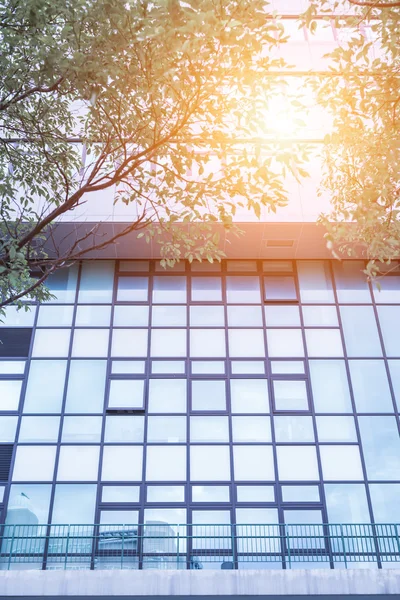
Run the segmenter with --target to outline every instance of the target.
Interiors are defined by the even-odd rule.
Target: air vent
[[[269,247],[293,247],[294,243],[294,242],[293,238],[292,240],[288,239],[289,240],[267,240],[266,246]]]
[[[13,448],[13,444],[7,445],[0,445],[0,481],[7,481],[9,477]]]
[[[143,409],[133,409],[119,408],[121,409],[115,408],[109,408],[106,410],[106,414],[109,415],[131,414],[141,415],[145,414],[145,410]]]
[[[11,328],[0,328],[0,357],[28,357],[30,345],[32,334],[32,328],[26,328],[15,327]]]

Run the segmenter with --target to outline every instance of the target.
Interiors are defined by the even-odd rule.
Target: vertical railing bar
[[[13,531],[11,541],[11,543],[9,555],[8,566],[7,570],[10,570],[10,566],[12,557],[12,552],[14,543],[15,531],[15,525],[13,525]]]
[[[342,541],[342,548],[344,560],[345,567],[347,570],[347,559],[345,545],[344,537],[343,532],[343,526],[344,525],[340,524],[341,537]]]
[[[289,534],[286,523],[285,526],[285,530],[286,542],[288,558],[289,569],[291,569],[291,556],[289,538]]]
[[[177,569],[179,569],[179,561],[180,543],[180,525],[178,525],[177,530],[177,545],[176,543],[177,550],[177,554],[176,558],[177,564]]]
[[[67,567],[68,553],[69,549],[70,533],[70,525],[68,525],[67,538],[66,543],[65,554],[64,565],[64,569],[65,571]]]

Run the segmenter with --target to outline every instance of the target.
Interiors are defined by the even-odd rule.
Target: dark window
[[[32,334],[32,328],[2,328],[0,331],[0,357],[28,357],[30,345]]]
[[[8,445],[0,445],[0,481],[7,481],[9,476],[12,456],[13,447],[12,443]]]

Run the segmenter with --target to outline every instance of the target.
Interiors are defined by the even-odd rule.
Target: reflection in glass
[[[31,361],[28,378],[28,381],[23,410],[24,413],[54,413],[61,412],[61,408],[64,388],[67,361],[58,360],[42,361]],[[18,384],[21,386],[21,382],[12,382]],[[1,398],[8,397],[1,394]],[[47,385],[42,385],[45,380]]]
[[[97,484],[56,484],[55,491],[54,503],[51,522],[54,524],[89,524],[94,522],[95,507],[97,488]],[[79,498],[79,502],[76,502],[77,498]]]
[[[102,502],[115,503],[124,503],[128,502],[137,503],[139,502],[140,494],[140,486],[120,485],[116,486],[110,485],[105,485],[102,489]]]
[[[194,485],[192,488],[192,502],[205,502],[209,503],[230,502],[230,490],[229,486],[207,486]]]
[[[149,413],[186,413],[186,380],[182,379],[151,379],[149,383],[149,398],[148,407]]]
[[[295,361],[289,361],[281,360],[279,361],[271,361],[271,370],[272,374],[304,374],[305,372],[304,365],[304,361],[297,360]]]
[[[148,301],[148,291],[149,281],[148,277],[132,277],[124,276],[118,278],[117,297],[117,301],[144,302]]]
[[[319,306],[303,306],[302,308],[304,323],[306,327],[322,326],[329,327],[337,327],[339,326],[336,306],[323,305]]]
[[[301,380],[275,380],[273,383],[274,390],[275,410],[280,411],[288,411],[297,410],[299,411],[308,410],[308,399],[306,385],[305,381]]]
[[[148,329],[112,329],[112,337],[111,356],[116,357],[147,357],[148,333]]]
[[[85,443],[100,442],[102,423],[103,420],[101,416],[92,417],[80,416],[65,416],[63,422],[62,442],[74,442]]]
[[[318,467],[315,446],[277,446],[277,453],[279,479],[289,481],[310,481],[319,479]]]
[[[125,415],[121,416],[117,415],[107,415],[106,419],[104,439],[105,443],[111,442],[116,443],[128,442],[139,443],[143,443],[144,435],[144,416],[136,415]]]
[[[347,375],[344,361],[338,360],[311,360],[309,363],[312,389],[315,411],[322,413],[348,413],[352,411]],[[326,384],[329,380],[329,385]]]
[[[191,293],[192,301],[197,301],[201,302],[208,301],[222,301],[222,296],[221,277],[192,277],[191,284],[192,282],[192,291]]]
[[[224,380],[213,380],[207,381],[199,380],[197,381],[192,381],[192,411],[222,411],[226,410],[226,385]]]
[[[109,305],[104,306],[100,305],[88,306],[82,305],[84,306],[78,306],[77,309],[75,323],[76,326],[90,327],[93,326],[102,326],[109,327],[110,323],[111,313],[111,306]]]
[[[236,489],[238,502],[260,502],[271,503],[275,502],[275,498],[274,487],[270,485],[237,485]]]
[[[108,408],[120,408],[143,409],[144,403],[144,380],[128,380],[118,379],[110,381],[110,389],[108,403]]]
[[[228,323],[228,327],[259,327],[263,325],[262,318],[261,306],[237,306],[233,305],[227,307]]]
[[[138,523],[138,519],[139,511],[135,510],[102,510],[100,514],[100,523],[103,525],[119,525],[123,524],[128,525],[135,525]],[[99,531],[108,531],[111,529],[108,527],[101,527]]]
[[[187,322],[187,311],[186,306],[168,306],[159,306],[153,306],[152,311],[152,327],[165,326],[186,326]]]
[[[164,360],[153,360],[151,364],[151,374],[180,374],[185,375],[185,361]]]
[[[98,357],[100,358],[107,357],[108,351],[109,329],[75,329],[73,341],[72,352],[72,357],[90,357],[94,358]]]
[[[376,285],[373,285],[373,292],[376,304],[383,303],[393,303],[400,304],[400,276],[395,276],[391,275],[389,276],[381,277],[379,280],[380,289],[378,289]]]
[[[397,403],[397,409],[400,413],[400,360],[389,360],[388,362],[390,374],[391,379],[395,398]]]
[[[114,308],[114,312],[113,321],[114,327],[147,327],[149,319],[149,307],[145,305],[130,306],[126,305],[116,305]]]
[[[304,348],[303,344],[302,333],[300,329],[267,329],[267,338],[268,352],[270,357],[304,357]]]
[[[0,329],[3,327],[11,327],[15,326],[24,327],[33,327],[34,322],[36,313],[36,306],[30,306],[26,311],[24,307],[19,310],[17,306],[4,306],[3,309],[5,313],[1,318]]]
[[[349,364],[354,396],[357,412],[368,412],[385,413],[394,411],[384,361],[382,360],[350,360]]]
[[[25,446],[19,445],[16,452],[12,480],[15,481],[52,481],[53,477],[56,451],[56,446]]]
[[[68,381],[67,395],[65,413],[103,413],[105,386],[106,367],[107,365],[106,361],[100,360],[73,360],[70,364],[70,369]]]
[[[190,329],[190,353],[192,357],[206,358],[221,357],[226,357],[225,334],[225,329]],[[186,356],[186,348],[183,355]]]
[[[0,361],[0,375],[7,375],[24,374],[25,368],[25,361],[20,361],[6,360],[4,361]]]
[[[263,443],[271,442],[271,429],[270,418],[261,416],[254,417],[250,416],[232,416],[232,441],[237,442],[265,442]]]
[[[164,303],[168,304],[181,303],[186,303],[186,277],[178,276],[154,276],[153,281],[153,303]]]
[[[374,311],[372,306],[341,306],[340,311],[345,342],[348,357],[374,357],[382,355],[382,350],[378,333]]]
[[[227,276],[226,280],[227,290],[227,303],[252,304],[260,304],[261,302],[260,287],[259,278],[255,276]]]
[[[362,480],[363,476],[359,450],[358,446],[352,445],[335,445],[329,446],[322,445],[320,448],[323,476],[325,480]]]
[[[186,329],[152,329],[151,334],[151,346],[150,353],[152,357],[186,357],[187,352],[186,347],[186,342],[187,334]]]
[[[362,416],[358,419],[367,475],[369,480],[400,480],[400,440],[398,428],[395,416]]]
[[[314,442],[314,434],[312,418],[307,416],[294,416],[274,416],[275,438],[277,442]]]
[[[37,325],[39,327],[54,327],[72,326],[73,310],[73,306],[41,305],[39,311]],[[19,312],[29,316],[34,316],[34,310],[26,313],[22,310]]]
[[[78,303],[111,303],[112,299],[114,278],[114,261],[83,261],[78,299]]]
[[[98,467],[100,446],[85,446],[79,445],[75,446],[69,445],[65,445],[60,448],[57,476],[57,481],[97,481],[98,475]]]
[[[264,333],[262,329],[228,329],[229,353],[230,357],[265,357],[265,350]]]
[[[382,523],[399,523],[400,519],[400,504],[398,500],[400,496],[400,483],[391,484],[393,483],[383,484],[370,484],[369,486],[375,522]]]
[[[185,501],[185,486],[148,485],[147,488],[147,502],[170,503],[174,503],[176,502],[181,503]]]
[[[78,265],[76,264],[69,268],[58,269],[46,279],[46,286],[49,290],[56,298],[48,301],[50,302],[67,303],[74,303],[75,299],[78,271]]]
[[[316,419],[319,442],[357,442],[357,436],[355,427],[354,418],[349,416],[317,416]]]
[[[301,301],[304,303],[334,303],[334,298],[329,268],[328,264],[324,261],[298,261],[297,266],[299,281]]]
[[[114,446],[106,445],[103,449],[102,471],[101,478],[104,481],[142,481],[142,470],[143,450],[143,446]]]
[[[231,385],[231,407],[232,413],[269,413],[269,400],[267,383],[267,379],[232,379],[230,383]]]
[[[223,306],[190,306],[190,323],[191,327],[213,327],[224,326],[225,323],[224,308]]]
[[[234,479],[237,481],[270,481],[275,479],[275,474],[273,460],[272,446],[262,445],[247,446],[245,445],[235,445],[233,448],[234,472]]]
[[[387,356],[400,356],[400,306],[378,306],[377,309],[385,348]]]
[[[265,311],[266,325],[270,327],[280,326],[283,327],[292,327],[290,326],[300,327],[300,315],[298,306],[270,305],[265,306]]]
[[[370,518],[365,488],[365,484],[324,484],[328,520],[332,523],[366,523],[370,522]]]
[[[10,489],[10,494],[8,502],[8,508],[5,520],[6,524],[44,524],[49,522],[49,510],[51,490],[51,484],[13,484]]]
[[[15,440],[16,430],[18,420],[18,416],[0,416],[0,442],[8,442],[14,443]]]
[[[306,342],[307,346],[308,354],[311,357],[343,357],[343,349],[341,337],[339,329],[305,329]]]
[[[23,416],[21,422],[18,441],[21,442],[57,442],[59,433],[60,417],[58,416]]]
[[[146,481],[182,481],[186,480],[186,446],[147,446],[146,467]]]
[[[35,333],[34,342],[32,352],[32,357],[36,358],[49,357],[49,358],[56,357],[64,357],[68,356],[71,331],[68,329],[37,329]]]
[[[304,503],[313,502],[320,502],[320,498],[319,487],[315,485],[281,485],[282,499],[283,502],[294,502],[299,503],[306,502]]]
[[[293,301],[297,300],[297,293],[293,276],[264,276],[265,296],[265,301]]]
[[[193,481],[230,481],[230,469],[229,446],[208,446],[204,445],[200,446],[192,445],[190,448],[190,479]]]
[[[228,417],[214,416],[192,416],[190,419],[190,438],[191,442],[229,442],[229,434]]]
[[[111,367],[111,374],[145,374],[145,361],[136,360],[134,361],[125,360],[119,361],[113,359]]]
[[[342,260],[344,261],[334,261],[333,264],[337,293],[339,303],[348,303],[352,304],[363,303],[371,303],[371,296],[367,281],[367,277],[364,272],[365,266],[363,261]]]
[[[147,442],[154,443],[154,442],[165,443],[182,443],[186,442],[186,416],[149,416],[147,420]]]
[[[22,381],[14,380],[0,380],[0,411],[17,411],[19,406],[19,402],[21,393]]]

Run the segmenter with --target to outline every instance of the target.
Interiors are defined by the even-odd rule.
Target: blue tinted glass
[[[364,456],[368,478],[371,480],[400,480],[400,440],[398,428],[395,417],[387,416],[363,416],[359,418],[359,424]]]
[[[393,357],[400,357],[400,306],[378,306],[378,314],[387,357],[388,356]]]
[[[349,357],[378,357],[382,355],[382,351],[374,312],[372,306],[341,306],[340,311],[347,353]]]
[[[385,413],[394,411],[384,362],[381,360],[350,360],[349,364],[354,396],[357,412],[361,412]]]

